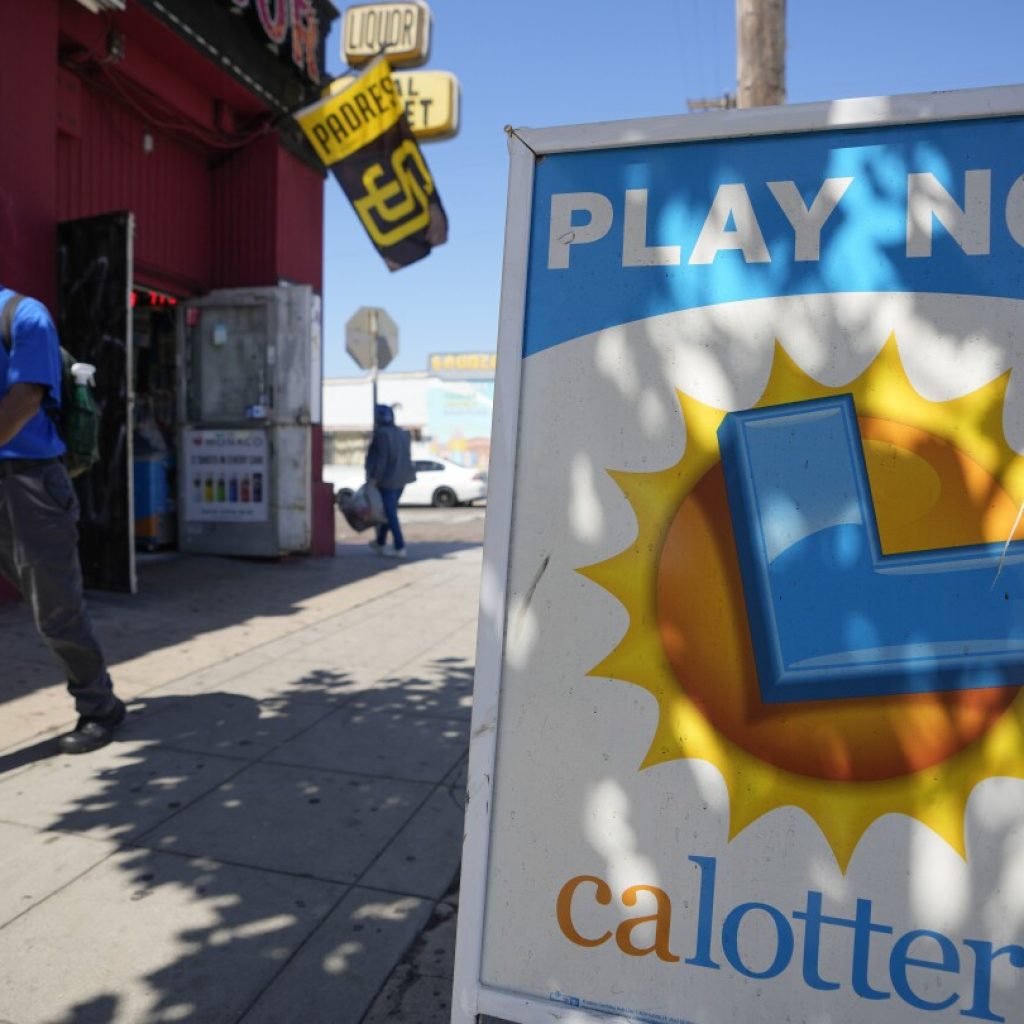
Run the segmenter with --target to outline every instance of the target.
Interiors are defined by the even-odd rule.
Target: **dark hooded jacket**
[[[409,433],[395,425],[392,407],[377,404],[375,411],[375,426],[372,440],[365,461],[366,478],[376,480],[378,488],[398,490],[417,478],[411,459],[411,441]]]

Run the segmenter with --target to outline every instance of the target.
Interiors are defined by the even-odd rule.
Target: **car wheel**
[[[433,493],[432,504],[436,507],[453,507],[458,503],[456,494],[450,487],[440,487]]]

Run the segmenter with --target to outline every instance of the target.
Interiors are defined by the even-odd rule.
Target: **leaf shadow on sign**
[[[608,940],[591,943],[594,971],[656,958],[663,983],[640,1010],[710,1019],[716,1009],[714,986],[684,986],[677,957],[693,956],[701,868],[686,858],[721,851],[717,878],[723,914],[739,902],[824,889],[827,912],[853,917],[856,898],[874,899],[877,913],[900,934],[912,922],[951,937],[965,973],[940,980],[938,992],[971,1004],[973,955],[961,940],[1020,937],[1020,918],[1007,929],[998,908],[999,878],[1021,838],[1020,821],[998,808],[1019,799],[1020,756],[981,742],[994,730],[1023,750],[1016,686],[1001,690],[767,707],[760,701],[715,435],[680,414],[678,391],[713,410],[747,409],[761,398],[780,347],[810,380],[839,391],[866,372],[892,335],[920,405],[959,398],[1009,369],[1019,370],[1022,346],[1004,319],[978,323],[982,305],[939,299],[902,284],[906,264],[906,237],[875,233],[869,248],[875,279],[892,282],[885,294],[837,293],[844,281],[807,286],[808,267],[794,260],[793,230],[776,216],[765,230],[771,287],[760,295],[791,295],[786,302],[726,303],[687,314],[665,313],[595,332],[524,362],[521,424],[544,423],[546,447],[528,461],[536,514],[530,537],[514,532],[523,560],[510,588],[508,656],[514,670],[578,671],[563,655],[566,631],[543,628],[562,608],[581,639],[583,652],[602,659],[586,682],[569,687],[559,712],[587,728],[594,778],[583,806],[570,809],[591,845],[594,859],[577,870],[607,881],[610,907],[593,886],[580,888],[573,906],[579,934]],[[1020,493],[1005,490],[997,478],[1015,456],[1006,445],[985,480],[971,468],[978,452],[945,462],[939,503],[926,508],[914,487],[898,491],[889,505],[917,504],[915,515],[899,524],[900,551],[998,541],[1013,536]],[[927,164],[927,142],[908,146],[882,174],[866,163],[862,183],[881,222],[906,224],[906,176]],[[679,220],[668,205],[648,222],[647,246],[683,243],[679,269],[644,268],[650,309],[678,309],[678,274],[709,269],[686,267],[687,240],[670,235]],[[957,422],[948,423],[950,437],[905,434],[896,457],[884,436],[875,442],[896,463],[891,480],[906,472],[924,481],[940,447],[956,444]],[[1024,441],[1024,418],[1016,372],[1010,381],[1005,418],[1001,406],[982,424],[979,436],[1005,431],[1010,445]],[[658,624],[666,610],[656,587],[663,570],[677,575],[676,596],[693,606],[688,625]],[[694,687],[715,659],[754,680],[745,690]],[[800,163],[796,182],[808,207],[831,167],[826,156]],[[822,232],[821,246],[864,235],[840,202]],[[993,975],[992,1000],[1005,1009],[1020,985],[1019,970],[1004,962]],[[707,210],[713,195],[684,180],[677,183],[678,202]],[[963,293],[985,295],[985,265],[965,264]],[[666,571],[667,544],[675,522],[689,516],[689,532]],[[700,472],[686,482],[685,455],[700,443],[709,446]],[[622,171],[621,189],[643,187],[642,172],[634,162]],[[760,999],[774,988],[785,1010],[785,973],[758,986]],[[722,250],[714,258],[752,276],[740,252]],[[877,613],[872,606],[846,609],[850,630]],[[756,210],[774,201],[764,182],[749,188]],[[659,898],[634,886],[660,887],[672,902],[671,927]],[[741,935],[751,972],[770,968]],[[678,638],[679,658],[666,666],[665,632]],[[709,592],[703,574],[713,570],[732,584]],[[699,629],[708,629],[701,661],[688,646]],[[566,570],[583,568],[588,579],[565,583]],[[888,386],[886,378],[867,375],[865,388]],[[992,507],[1002,503],[1001,526],[993,526]],[[896,424],[915,425],[911,408]],[[616,943],[624,956],[615,961],[607,952]],[[719,931],[714,956],[724,963]],[[549,988],[565,990],[553,971]],[[849,997],[849,964],[841,986]],[[846,800],[857,785],[863,798]]]

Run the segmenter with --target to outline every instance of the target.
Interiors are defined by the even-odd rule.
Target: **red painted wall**
[[[322,175],[312,170],[277,144],[275,136],[269,135],[220,160],[213,172],[214,245],[213,287],[231,287],[251,285],[276,285],[280,279],[311,284],[318,293],[322,293],[323,183]]]
[[[322,293],[323,178],[279,146],[276,134],[260,135],[237,150],[225,147],[223,135],[237,120],[258,116],[264,108],[253,95],[138,5],[129,4],[125,12],[98,17],[73,0],[0,0],[0,38],[5,44],[0,66],[0,134],[4,151],[0,164],[0,283],[39,297],[53,310],[56,298],[56,225],[60,220],[128,209],[136,214],[135,278],[138,283],[188,297],[218,287],[276,285],[280,279],[309,284]],[[333,554],[333,511],[316,466],[314,548]],[[109,28],[117,28],[124,40],[124,58],[107,68],[102,62]],[[0,602],[14,592],[0,579]]]
[[[34,0],[30,3],[0,3],[0,39],[18,43],[5,46],[0,66],[0,133],[5,152],[0,164],[0,281],[37,296],[52,306],[55,299],[55,233],[58,220],[130,208],[136,215],[135,255],[137,276],[144,283],[182,294],[200,293],[214,287],[275,284],[280,278],[309,284],[322,291],[323,178],[278,145],[276,134],[267,134],[233,152],[202,138],[216,127],[225,108],[250,117],[261,109],[255,98],[135,4],[108,20],[125,35],[125,55],[114,78],[88,67],[109,23],[71,0]],[[151,116],[153,97],[166,106],[165,120],[186,123],[196,136],[191,141],[161,128],[161,118]],[[152,138],[152,150],[143,147],[146,134]],[[69,67],[58,66],[61,54]]]
[[[54,253],[55,249],[54,201],[56,170],[56,108],[57,0],[38,0],[31,4],[0,3],[0,40],[6,41],[0,65],[0,137],[3,141],[3,155],[0,159],[0,283],[34,295],[52,306],[55,295]],[[0,577],[0,603],[15,598],[17,591]]]
[[[212,201],[207,155],[199,146],[190,146],[155,128],[132,109],[83,82],[80,89],[78,137],[62,133],[58,140],[57,220],[64,220],[127,209],[134,211],[136,228],[134,250],[135,277],[150,285],[181,294],[192,294],[207,290],[211,276],[212,254],[210,225]]]
[[[102,63],[104,22],[71,0],[46,0],[50,19],[57,17],[65,67],[59,71],[57,166],[55,220],[129,209],[136,215],[135,276],[142,283],[186,296],[221,287],[272,285],[283,279],[310,284],[321,291],[323,178],[281,147],[276,133],[258,134],[258,119],[267,113],[263,105],[222,70],[135,4],[108,21],[124,35],[124,58],[111,64]],[[54,94],[43,101],[47,116],[54,125]],[[55,64],[57,40],[50,31],[49,65]],[[251,141],[237,145],[249,130]],[[52,150],[46,166],[55,165]]]
[[[0,40],[4,41],[0,66],[0,137],[3,141],[3,154],[0,160],[0,281],[11,287],[35,295],[51,306],[55,297],[55,262],[56,100],[57,94],[58,0],[35,0],[31,3],[0,3]]]
[[[214,287],[265,286],[278,284],[274,264],[275,196],[274,155],[277,148],[274,138],[267,136],[221,159],[213,173],[213,235],[215,259],[212,282]]]
[[[279,147],[276,152],[277,172],[277,249],[275,262],[280,269],[280,274],[288,280],[311,284],[317,293],[322,294],[323,222],[323,180],[320,174],[312,170],[287,151]]]

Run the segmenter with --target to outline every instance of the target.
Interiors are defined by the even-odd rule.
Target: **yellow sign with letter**
[[[422,258],[447,239],[447,218],[432,178],[405,116],[405,106],[386,60],[378,59],[357,79],[313,105],[298,112],[295,117],[320,159],[335,175],[376,247],[392,271]]]
[[[391,75],[388,62],[382,61],[358,78],[351,77],[344,80],[347,84],[323,101],[299,111],[296,119],[324,164],[330,166],[342,160],[382,135],[398,121],[404,109]]]
[[[403,104],[407,120],[415,136],[422,141],[436,141],[453,137],[458,133],[460,106],[460,84],[454,74],[444,71],[420,71],[410,72],[392,70],[392,79]],[[328,95],[336,95],[357,80],[353,76],[344,76],[333,81],[327,88]]]
[[[428,370],[442,376],[494,377],[498,357],[495,352],[459,352],[457,353],[431,353],[428,360]]]
[[[384,165],[377,162],[364,172],[362,179],[365,195],[354,201],[355,208],[364,226],[376,244],[381,247],[391,246],[416,231],[426,228],[430,220],[429,198],[433,191],[433,182],[425,163],[414,141],[406,140],[393,152],[389,161],[391,172],[390,180]]]
[[[366,3],[353,5],[346,11],[343,23],[342,58],[348,66],[357,67],[366,64],[383,51],[393,65],[415,66],[426,62],[430,46],[431,13],[429,7],[419,0],[409,2],[387,3]]]

